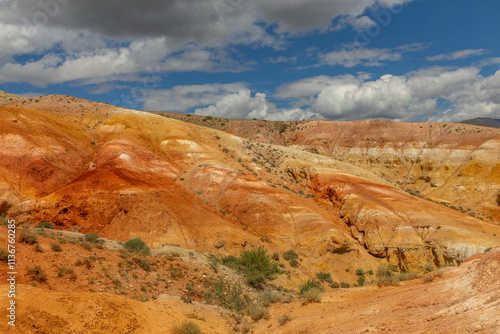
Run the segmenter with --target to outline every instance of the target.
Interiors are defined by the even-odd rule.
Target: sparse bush
[[[376,274],[377,279],[378,283],[379,286],[388,285],[393,285],[397,283],[398,281],[397,276],[393,274],[397,271],[397,268],[393,266],[385,264],[381,264],[378,268]]]
[[[131,239],[127,241],[124,245],[124,248],[131,252],[138,254],[144,255],[148,255],[150,254],[150,250],[147,246],[144,241],[143,241],[139,238],[134,238],[136,239]]]
[[[278,130],[279,134],[281,134],[286,131],[287,127],[287,124],[283,123],[282,123],[278,126]]]
[[[0,261],[7,263],[8,261],[9,252],[8,251],[4,249],[0,249]]]
[[[32,267],[27,267],[27,270],[28,274],[31,278],[32,279],[41,283],[45,283],[47,280],[47,276],[45,272],[41,266],[40,265],[36,265]]]
[[[233,311],[240,312],[248,308],[251,303],[251,300],[249,296],[243,293],[243,289],[239,283],[233,283],[223,277],[219,277],[216,281],[209,281],[210,289],[206,292],[204,297],[207,303],[211,303],[214,301],[216,301],[218,305],[222,307]]]
[[[194,322],[189,320],[190,321],[185,321],[181,324],[180,325],[176,325],[171,329],[171,333],[174,334],[202,334],[202,332],[198,325]]]
[[[271,260],[278,261],[279,261],[279,253],[275,252],[274,252],[271,257],[273,259]]]
[[[248,312],[249,316],[255,321],[257,321],[263,318],[268,320],[269,316],[269,311],[263,306],[261,304],[255,303],[250,308]]]
[[[79,259],[75,262],[75,266],[80,266],[84,265],[86,269],[90,269],[94,266],[93,265],[91,258],[93,257],[90,257],[86,258],[82,259],[84,260]]]
[[[137,265],[142,268],[142,269],[146,271],[150,271],[151,269],[151,265],[149,261],[142,259],[141,259],[137,261]]]
[[[442,272],[440,271],[435,271],[437,272],[433,272],[425,274],[422,278],[422,280],[424,283],[428,283],[433,281],[436,277],[440,277],[442,276]]]
[[[402,272],[404,273],[399,273],[397,276],[397,281],[405,281],[414,279],[418,277],[419,276],[415,273],[411,272]]]
[[[321,300],[321,293],[323,290],[319,288],[312,288],[310,289],[309,289],[302,294],[303,298],[302,304],[304,305],[309,303],[316,302],[320,302]]]
[[[350,288],[350,284],[345,282],[341,282],[340,285],[340,287],[345,289],[346,288]]]
[[[266,290],[260,294],[259,299],[260,303],[265,307],[269,306],[271,304],[280,302],[283,300],[283,296],[279,293],[271,290]]]
[[[2,213],[0,216],[0,225],[5,226],[9,225],[8,224],[8,220],[7,217],[5,213]]]
[[[287,322],[291,321],[291,317],[288,314],[284,314],[278,318],[278,322],[280,326],[282,326],[286,324]]]
[[[218,273],[219,269],[219,266],[221,261],[215,256],[211,255],[208,260],[210,266],[215,273]]]
[[[57,274],[60,277],[67,275],[68,275],[70,279],[75,280],[77,277],[73,269],[74,268],[68,267],[69,268],[64,267],[60,267]]]
[[[33,247],[34,251],[39,252],[43,252],[43,250],[41,246],[39,246],[41,245],[37,243],[36,245],[35,243],[34,249]]]
[[[427,273],[433,271],[435,268],[433,264],[432,263],[428,263],[426,264],[425,264],[424,268],[424,272]]]
[[[193,282],[189,281],[190,282],[187,282],[185,286],[186,294],[189,296],[193,296],[193,297],[197,295],[197,291]]]
[[[198,320],[205,321],[205,317],[199,315],[193,311],[193,312],[190,313],[186,315],[189,319],[190,318]]]
[[[51,242],[51,247],[53,251],[58,252],[62,251],[62,249],[59,243],[55,242]]]
[[[19,242],[28,244],[32,245],[37,243],[37,235],[31,232],[27,229],[23,229],[20,234],[20,237]]]
[[[93,247],[92,248],[92,244],[86,241],[84,241],[80,243],[80,246],[86,250],[89,251],[91,251]]]
[[[43,228],[54,229],[55,227],[55,225],[47,221],[43,221],[45,222],[41,222],[35,227],[39,228]]]
[[[321,292],[324,291],[324,290],[320,282],[313,279],[310,279],[312,280],[308,280],[304,285],[303,283],[300,287],[300,294],[304,294],[307,291],[311,289],[319,289]]]
[[[86,235],[84,237],[85,241],[92,243],[97,243],[99,241],[100,235],[96,233],[93,233],[89,234],[84,234]]]

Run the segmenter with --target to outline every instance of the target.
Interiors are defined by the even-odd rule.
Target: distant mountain
[[[468,120],[461,121],[460,123],[474,125],[488,127],[496,128],[500,128],[500,119],[485,118],[479,117],[480,118],[476,118]]]

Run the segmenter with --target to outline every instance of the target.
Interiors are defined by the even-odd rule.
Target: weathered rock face
[[[424,195],[441,198],[471,208],[494,206],[497,190],[500,186],[500,131],[496,129],[450,124],[411,124],[382,121],[362,121],[360,122],[321,122],[311,128],[296,132],[291,144],[298,148],[317,151],[340,160],[354,164],[376,173],[406,188],[418,191]]]
[[[323,196],[330,199],[339,209],[340,215],[350,228],[352,236],[373,255],[379,257],[386,257],[391,264],[405,271],[421,271],[427,262],[438,266],[459,264],[469,257],[495,245],[499,242],[497,234],[498,228],[495,224],[483,222],[444,206],[421,199],[382,185],[369,182],[346,175],[332,175],[312,174],[311,179],[318,192],[323,192]]]

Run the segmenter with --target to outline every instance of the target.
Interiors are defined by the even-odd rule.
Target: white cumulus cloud
[[[473,67],[454,69],[439,67],[433,67],[398,76],[388,74],[374,80],[365,74],[356,76],[348,75],[333,77],[322,76],[305,79],[278,87],[276,96],[283,99],[302,101],[308,100],[308,110],[327,119],[344,120],[377,119],[391,119],[403,121],[458,121],[469,118],[480,117],[497,117],[500,113],[500,70],[490,77],[481,77],[479,68]]]

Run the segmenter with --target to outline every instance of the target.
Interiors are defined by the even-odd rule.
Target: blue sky
[[[457,121],[477,117],[500,118],[500,44],[498,40],[500,4],[497,0],[191,0],[109,0],[105,2],[94,0],[0,0],[0,89],[21,95],[66,94],[135,109],[184,112],[223,117],[277,120],[326,119],[337,120],[386,119],[401,121]]]

